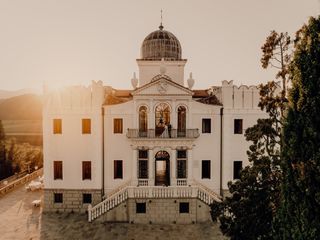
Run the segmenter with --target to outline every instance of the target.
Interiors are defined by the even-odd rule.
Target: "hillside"
[[[28,94],[33,94],[37,92],[36,90],[32,89],[22,89],[14,91],[2,90],[0,88],[0,101],[2,101],[4,99],[12,98],[12,97]]]
[[[42,103],[41,96],[33,94],[23,94],[25,95],[16,96],[11,98],[5,99],[0,101],[0,119],[3,120],[41,120],[42,110]]]

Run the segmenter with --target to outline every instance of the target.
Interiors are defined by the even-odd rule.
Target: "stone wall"
[[[10,180],[11,179],[4,179],[4,181],[9,181],[9,183],[6,185],[2,185],[4,186],[0,187],[0,197],[3,196],[8,193],[24,184],[25,184],[43,175],[43,168],[40,169],[24,176],[15,180],[10,182]]]
[[[156,199],[152,198],[150,199],[129,199],[119,205],[101,216],[97,221],[108,222],[125,222],[145,224],[188,224],[205,222],[211,220],[210,213],[210,207],[201,201],[195,198],[185,199]],[[44,211],[47,212],[53,211],[68,212],[86,212],[89,204],[82,204],[82,193],[92,193],[92,204],[93,206],[101,202],[101,190],[73,190],[51,189],[44,189]],[[180,202],[189,203],[189,213],[180,213],[179,210]],[[136,203],[146,203],[146,213],[136,213]],[[63,203],[54,203],[54,193],[63,193]]]
[[[98,221],[117,222],[125,222],[145,224],[188,224],[204,222],[211,220],[210,213],[210,207],[204,203],[199,200],[195,199],[156,199],[129,199],[115,208],[100,217]],[[189,203],[189,213],[179,213],[179,206],[180,202],[185,202]],[[136,203],[146,203],[146,213],[136,213]]]
[[[83,201],[83,195],[84,193],[88,193],[92,194],[92,203],[90,204],[95,205],[102,201],[101,192],[101,190],[91,189],[78,190],[56,189],[44,189],[44,211],[47,212],[53,211],[72,212],[86,212],[89,204],[84,204]],[[54,203],[54,193],[62,193],[63,195],[63,202],[61,203]]]

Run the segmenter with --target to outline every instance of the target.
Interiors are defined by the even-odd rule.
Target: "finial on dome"
[[[161,22],[159,28],[160,30],[164,30],[162,29],[164,28],[162,24],[163,18],[162,12],[163,14],[162,8],[161,10]]]
[[[136,89],[138,84],[138,79],[136,78],[136,74],[134,71],[133,75],[133,79],[132,77],[131,82],[133,88]]]
[[[161,60],[160,69],[160,73],[161,75],[165,75],[166,71],[165,61],[163,57]]]

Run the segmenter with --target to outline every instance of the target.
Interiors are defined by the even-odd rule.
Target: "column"
[[[153,149],[149,149],[148,152],[148,170],[149,170],[148,174],[149,180],[148,185],[150,186],[154,186],[155,181],[154,176],[155,168],[154,170],[155,164],[154,157],[154,153]]]
[[[170,160],[171,176],[170,183],[172,186],[176,186],[177,184],[176,171],[177,173],[176,158],[176,149],[172,149],[171,151]]]
[[[187,183],[188,185],[192,185],[193,183],[193,164],[192,153],[192,149],[188,149],[187,152]]]
[[[132,165],[132,185],[136,186],[138,185],[137,172],[137,165],[138,165],[137,161],[138,151],[137,149],[133,149],[133,156],[132,160],[133,158]]]

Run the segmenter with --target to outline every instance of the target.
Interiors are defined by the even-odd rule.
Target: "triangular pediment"
[[[131,94],[134,96],[152,96],[167,95],[172,96],[176,95],[181,96],[192,96],[193,94],[192,90],[189,89],[173,81],[168,77],[164,75],[163,76],[159,75],[155,77],[154,77],[151,82],[144,85],[134,90]]]

